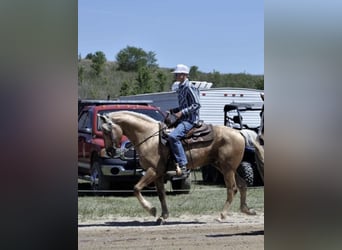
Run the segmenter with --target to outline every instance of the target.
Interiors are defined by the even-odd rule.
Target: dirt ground
[[[224,222],[216,222],[217,216],[210,215],[194,216],[194,215],[175,218],[169,218],[165,224],[161,226],[156,226],[154,217],[137,218],[127,217],[114,218],[102,221],[95,221],[79,222],[78,229],[78,249],[178,249],[264,249],[264,214],[259,213],[255,216],[251,216],[236,212],[231,214]]]

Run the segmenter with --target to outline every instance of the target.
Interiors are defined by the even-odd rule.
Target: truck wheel
[[[247,162],[243,161],[245,162],[241,162],[240,166],[238,167],[237,172],[241,178],[245,180],[247,184],[248,187],[253,186],[254,182],[254,174],[253,169],[251,163]]]
[[[103,175],[101,170],[99,161],[98,160],[94,160],[93,164],[92,164],[90,172],[91,186],[93,190],[106,190],[110,188],[110,183],[107,177]]]
[[[173,191],[178,194],[188,194],[190,192],[191,184],[191,180],[190,175],[188,178],[177,180],[172,180],[171,183]]]

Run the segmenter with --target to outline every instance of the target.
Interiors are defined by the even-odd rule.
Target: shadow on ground
[[[104,226],[108,227],[121,227],[148,226],[158,226],[155,221],[146,221],[140,222],[142,221],[133,220],[135,221],[123,221],[115,222],[117,221],[100,223],[88,224],[84,224],[78,225],[79,228],[86,227],[100,227]],[[193,221],[186,221],[188,222],[180,221],[170,221],[172,222],[167,222],[163,225],[177,225],[196,224],[206,224],[205,222]]]
[[[244,232],[240,233],[226,234],[220,234],[206,235],[206,237],[215,238],[224,237],[241,236],[253,236],[264,235],[264,230],[258,230],[256,231]]]

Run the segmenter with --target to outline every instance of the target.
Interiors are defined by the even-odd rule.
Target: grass
[[[199,180],[195,182],[192,182],[192,188],[189,194],[176,195],[172,194],[168,194],[166,198],[170,214],[173,217],[177,217],[188,214],[208,215],[217,214],[222,210],[226,197],[226,190],[224,186],[208,185],[201,185]],[[149,215],[140,205],[136,197],[130,194],[124,196],[122,195],[108,196],[80,196],[78,199],[78,220],[80,221],[108,219],[118,216],[131,217],[144,217]],[[264,212],[264,187],[259,187],[257,188],[249,188],[247,192],[247,202],[248,206],[254,209],[258,212]],[[159,215],[161,211],[159,200],[156,194],[145,193],[145,198],[151,202],[157,209],[157,215]],[[240,199],[238,192],[234,199],[230,211],[236,212],[239,211]]]

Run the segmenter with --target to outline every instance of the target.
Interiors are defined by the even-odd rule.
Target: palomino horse
[[[169,215],[165,197],[166,196],[163,178],[168,170],[167,165],[170,155],[169,148],[160,142],[160,138],[159,133],[161,133],[160,124],[155,120],[145,115],[129,111],[117,111],[101,116],[105,147],[108,152],[113,152],[113,147],[118,144],[123,133],[133,144],[138,153],[141,167],[145,169],[146,173],[134,187],[134,193],[143,208],[152,215],[156,216],[156,208],[152,206],[150,202],[145,199],[141,193],[142,189],[154,181],[162,209],[161,215],[157,220],[157,224],[163,224]],[[188,168],[191,169],[210,164],[215,166],[223,175],[227,190],[227,198],[222,211],[218,220],[221,221],[226,218],[229,208],[238,189],[240,192],[240,210],[246,214],[255,215],[255,211],[249,208],[246,203],[247,186],[243,179],[235,173],[243,157],[245,145],[244,137],[236,130],[223,126],[213,126],[214,139],[201,145],[201,143],[194,145],[190,150],[186,147],[186,153],[189,160]]]

